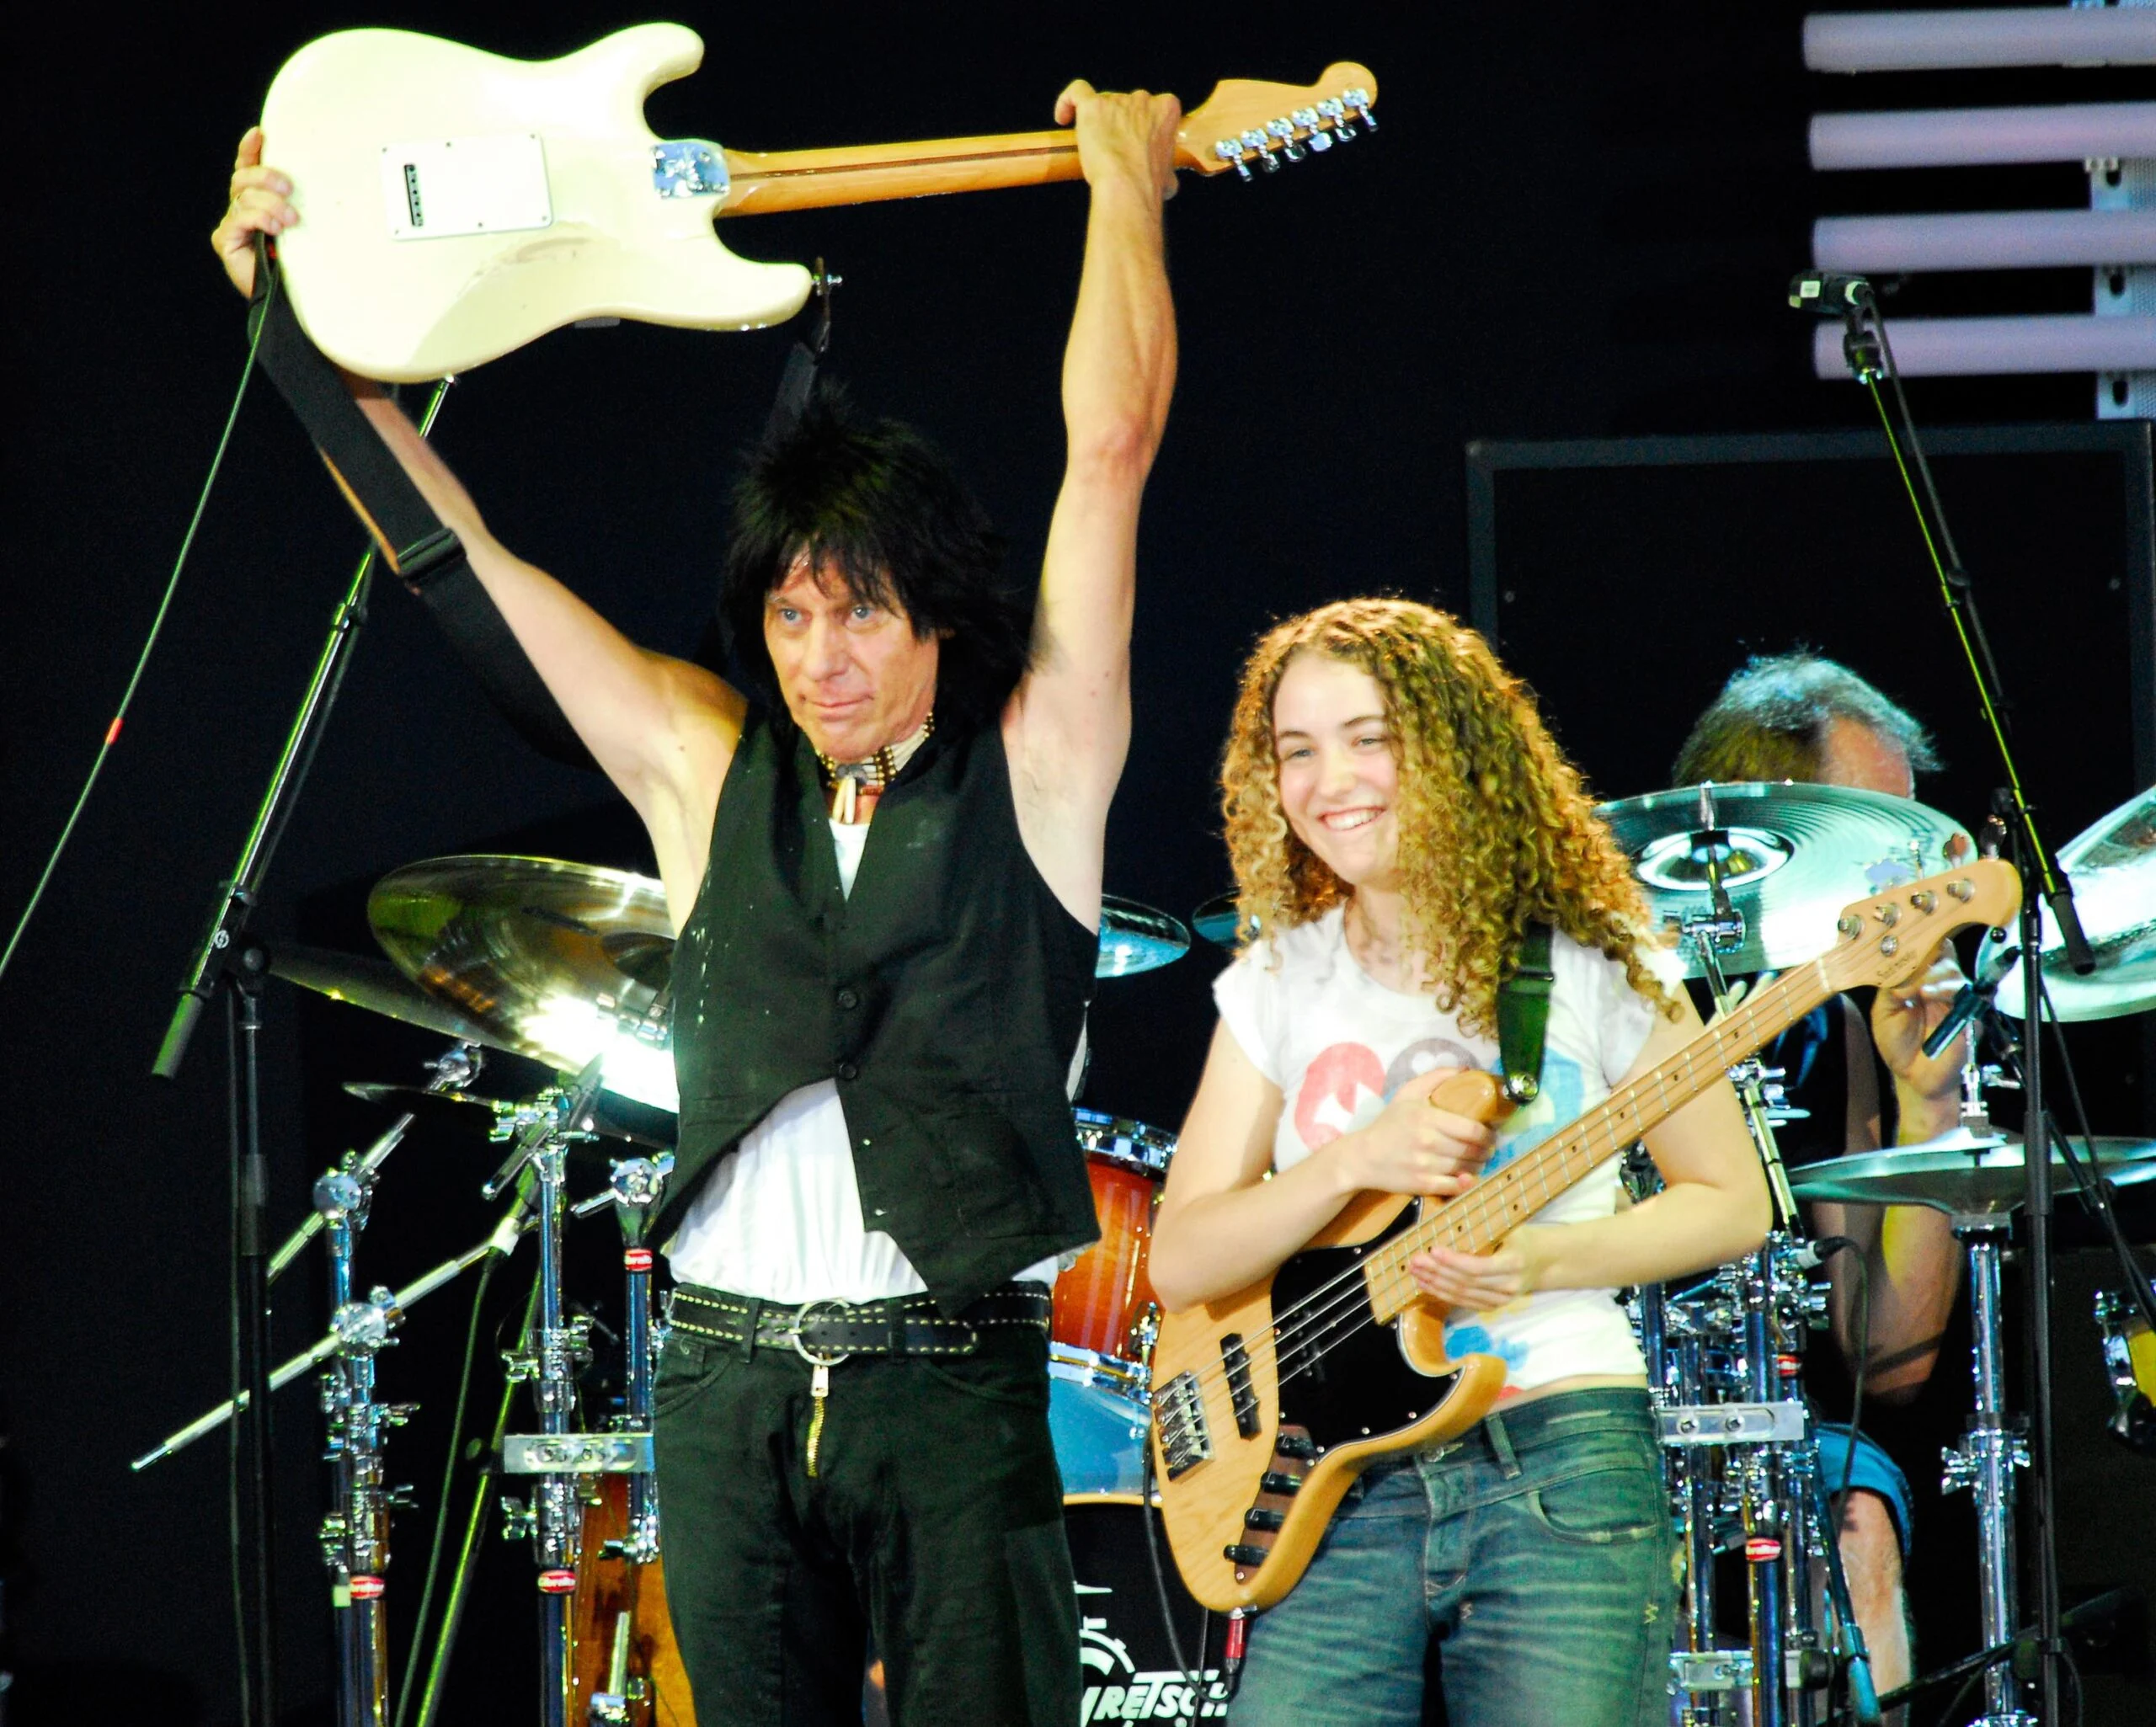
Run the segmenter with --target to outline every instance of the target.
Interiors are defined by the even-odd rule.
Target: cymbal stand
[[[2010,1229],[2010,1213],[1981,1213],[1954,1215],[1951,1227],[1967,1253],[1972,1318],[1972,1369],[1976,1410],[1958,1446],[1943,1450],[1943,1490],[1972,1489],[1977,1522],[1982,1640],[1987,1647],[2012,1641],[2019,1624],[2015,1535],[2015,1471],[2030,1466],[2029,1441],[2004,1413],[2000,1266]],[[1985,1675],[1987,1708],[1972,1727],[2031,1727],[2036,1718],[2021,1708],[2012,1660],[2006,1657],[1988,1667]]]
[[[1789,1727],[1790,1631],[1809,1637],[1810,1589],[1790,1587],[1790,1573],[1805,1571],[1808,1550],[1801,1513],[1793,1516],[1781,1447],[1807,1438],[1802,1405],[1784,1396],[1782,1364],[1796,1359],[1780,1348],[1778,1267],[1795,1240],[1798,1216],[1770,1122],[1764,1083],[1770,1075],[1755,1058],[1730,1070],[1774,1202],[1774,1228],[1766,1244],[1745,1260],[1733,1294],[1739,1302],[1744,1403],[1663,1411],[1664,1444],[1736,1446],[1740,1451],[1727,1453],[1741,1485],[1751,1635],[1749,1668],[1754,1727]],[[1735,1005],[1720,956],[1742,945],[1746,923],[1728,897],[1722,875],[1732,850],[1728,833],[1718,825],[1711,781],[1699,786],[1698,829],[1689,835],[1691,857],[1703,870],[1710,894],[1710,909],[1685,920],[1684,929],[1721,1011]],[[1715,1546],[1712,1508],[1688,1502],[1686,1524],[1698,1576],[1705,1576]],[[1710,1593],[1697,1584],[1690,1620],[1695,1653],[1713,1650]],[[1700,1680],[1725,1686],[1741,1676],[1718,1661]],[[1687,1458],[1686,1487],[1696,1500],[1699,1478],[1711,1472]]]
[[[366,1153],[349,1152],[313,1186],[314,1218],[328,1239],[330,1310],[338,1348],[320,1389],[334,1491],[319,1535],[329,1575],[339,1656],[339,1727],[385,1727],[388,1716],[389,1667],[384,1574],[389,1563],[389,1511],[398,1490],[383,1485],[382,1429],[403,1425],[417,1405],[375,1402],[375,1355],[397,1341],[392,1335],[404,1311],[394,1293],[378,1286],[364,1299],[354,1298],[353,1262],[359,1235],[367,1223],[380,1167],[414,1117],[408,1112]],[[458,1043],[430,1064],[430,1092],[461,1089],[478,1074],[483,1058],[476,1048]],[[302,1229],[286,1245],[295,1253],[310,1233]]]
[[[609,1189],[575,1207],[574,1215],[584,1216],[611,1204],[622,1234],[625,1279],[624,1410],[610,1423],[614,1443],[600,1465],[606,1470],[629,1474],[626,1534],[605,1542],[601,1554],[640,1566],[660,1557],[659,1511],[654,1476],[653,1392],[656,1336],[649,1293],[654,1256],[646,1243],[649,1218],[675,1165],[670,1153],[614,1161]],[[616,1655],[605,1690],[595,1690],[589,1704],[590,1721],[598,1727],[632,1722],[641,1682],[627,1676],[625,1657],[633,1636],[632,1607],[624,1606],[610,1635]]]
[[[578,1482],[586,1450],[571,1433],[579,1371],[590,1359],[588,1319],[564,1319],[562,1283],[562,1252],[568,1147],[590,1137],[588,1111],[600,1084],[603,1056],[595,1057],[570,1088],[552,1088],[497,1124],[496,1138],[515,1137],[515,1149],[482,1191],[490,1200],[528,1170],[536,1182],[539,1255],[537,1320],[504,1363],[510,1379],[532,1383],[540,1420],[538,1434],[509,1436],[504,1445],[504,1471],[537,1476],[527,1501],[504,1500],[505,1536],[530,1535],[539,1564],[542,1727],[568,1727],[572,1677],[569,1612],[581,1543],[581,1500]]]

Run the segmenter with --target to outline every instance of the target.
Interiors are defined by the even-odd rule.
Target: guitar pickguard
[[[1449,1395],[1457,1374],[1424,1375],[1408,1362],[1395,1326],[1374,1322],[1358,1266],[1368,1254],[1414,1225],[1420,1207],[1409,1205],[1382,1234],[1359,1246],[1306,1250],[1286,1261],[1273,1276],[1273,1301],[1279,1336],[1279,1419],[1282,1425],[1303,1427],[1321,1452],[1342,1444],[1380,1437],[1418,1422]]]

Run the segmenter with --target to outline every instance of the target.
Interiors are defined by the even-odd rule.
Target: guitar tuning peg
[[[1282,151],[1289,163],[1294,163],[1302,161],[1307,153],[1296,138],[1296,129],[1293,121],[1287,118],[1278,118],[1267,123],[1266,131],[1281,141]]]
[[[1257,152],[1259,160],[1267,173],[1278,173],[1280,164],[1272,151],[1266,131],[1257,129],[1250,129],[1240,135],[1241,143]]]
[[[1343,93],[1343,100],[1346,105],[1355,109],[1366,130],[1375,131],[1377,124],[1370,111],[1370,97],[1367,90],[1358,87]]]
[[[1342,143],[1351,141],[1356,136],[1356,129],[1347,119],[1345,104],[1341,99],[1326,99],[1317,104],[1317,112],[1331,122],[1331,135]]]
[[[1308,134],[1305,141],[1310,152],[1321,153],[1331,148],[1332,140],[1330,133],[1322,128],[1319,114],[1314,107],[1305,107],[1294,111],[1291,116],[1294,124]]]
[[[1225,138],[1216,141],[1214,147],[1216,157],[1233,166],[1240,179],[1246,184],[1251,182],[1252,178],[1242,156],[1242,144],[1236,138]]]

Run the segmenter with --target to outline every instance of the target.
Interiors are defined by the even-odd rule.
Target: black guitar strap
[[[1507,1095],[1516,1105],[1529,1104],[1538,1095],[1554,973],[1550,968],[1551,928],[1547,923],[1530,923],[1523,933],[1513,973],[1499,985],[1497,1007],[1501,1058]]]
[[[258,361],[295,413],[344,496],[364,525],[383,561],[427,606],[493,704],[532,747],[551,758],[580,768],[596,766],[470,567],[456,535],[439,520],[351,397],[339,371],[300,328],[269,251],[258,236],[255,291],[249,311]]]

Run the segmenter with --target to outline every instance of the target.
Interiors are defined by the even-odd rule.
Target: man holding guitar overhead
[[[1151,1245],[1150,1277],[1171,1314],[1225,1299],[1273,1274],[1365,1192],[1424,1195],[1470,1207],[1481,1182],[1698,1034],[1698,1015],[1649,939],[1627,865],[1529,701],[1478,636],[1442,612],[1404,600],[1341,601],[1275,627],[1246,665],[1222,774],[1227,837],[1253,940],[1214,986],[1221,1021],[1169,1177]],[[1252,1628],[1237,1722],[1413,1727],[1423,1719],[1425,1657],[1434,1636],[1454,1727],[1641,1727],[1665,1720],[1673,1598],[1669,1521],[1643,1363],[1614,1290],[1724,1263],[1758,1245],[1769,1223],[1769,1198],[1732,1091],[1718,1081],[1646,1133],[1667,1186],[1636,1208],[1620,1206],[1616,1157],[1547,1201],[1493,1253],[1424,1250],[1406,1263],[1415,1288],[1448,1312],[1446,1354],[1497,1357],[1507,1379],[1492,1413],[1444,1446],[1382,1457],[1350,1485],[1299,1583]],[[1501,985],[1522,969],[1548,978],[1537,1094],[1498,1127],[1433,1105],[1433,1094],[1460,1069],[1497,1068]],[[1281,1381],[1321,1356],[1283,1322],[1273,1334]],[[1357,1395],[1337,1353],[1331,1383],[1306,1394],[1339,1405]],[[1534,925],[1550,925],[1545,963],[1522,959]],[[1259,1549],[1237,1547],[1238,1564],[1262,1573]],[[1180,1472],[1162,1420],[1165,1469]]]
[[[1128,749],[1129,651],[1139,497],[1166,421],[1177,355],[1160,218],[1180,109],[1172,97],[1098,93],[1078,82],[1058,99],[1091,187],[1086,248],[1062,381],[1069,453],[1031,624],[996,586],[994,536],[972,501],[915,434],[820,399],[758,451],[739,493],[720,606],[750,690],[629,642],[563,585],[494,541],[472,501],[392,402],[355,382],[365,412],[446,525],[579,739],[644,819],[679,932],[670,982],[681,1106],[677,1172],[660,1229],[679,1283],[656,1400],[669,1604],[701,1719],[726,1724],[859,1721],[864,1637],[884,1656],[892,1719],[1068,1724],[1079,1711],[1075,1611],[1047,1413],[1046,1330],[1057,1257],[1097,1233],[1065,1090],[1091,984],[1107,808]],[[244,138],[216,248],[240,288],[252,285],[252,238],[296,223],[290,179],[265,164],[260,131]]]

